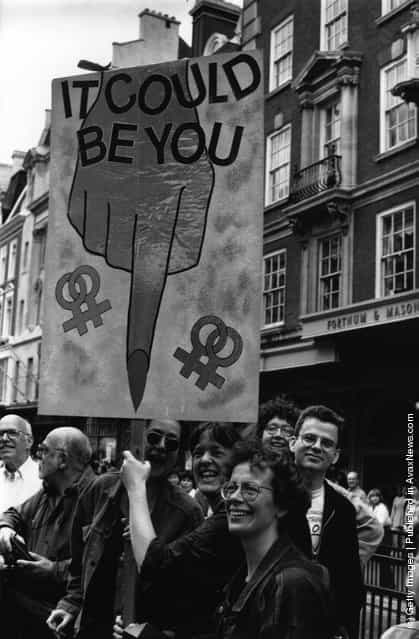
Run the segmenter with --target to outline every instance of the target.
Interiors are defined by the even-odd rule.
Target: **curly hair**
[[[304,486],[290,451],[286,450],[281,450],[274,452],[257,440],[241,441],[234,446],[232,464],[233,468],[240,464],[248,462],[251,469],[265,470],[270,469],[272,473],[272,479],[273,499],[276,506],[287,511],[289,516],[296,514],[305,514],[310,506],[312,498]]]
[[[285,420],[292,428],[294,428],[300,414],[300,410],[295,403],[283,396],[279,396],[268,401],[260,406],[257,427],[257,437],[261,438],[264,430],[269,421],[275,417]]]
[[[192,452],[204,433],[208,433],[208,437],[228,449],[232,449],[236,442],[240,441],[240,434],[236,427],[232,424],[227,422],[205,422],[198,425],[193,431],[190,438],[190,448]]]

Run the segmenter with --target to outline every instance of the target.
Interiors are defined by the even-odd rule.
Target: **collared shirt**
[[[39,477],[38,468],[38,463],[29,456],[27,460],[23,463],[15,473],[10,473],[5,466],[0,468],[0,514],[9,508],[18,506],[33,495],[42,488],[42,482]]]

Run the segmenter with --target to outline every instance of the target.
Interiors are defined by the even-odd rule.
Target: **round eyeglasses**
[[[223,485],[221,491],[221,495],[224,501],[229,501],[238,490],[245,501],[249,503],[255,502],[262,490],[268,490],[272,492],[274,490],[270,487],[264,486],[254,483],[250,482],[244,482],[240,484],[233,481],[229,481]]]
[[[311,433],[307,433],[299,436],[299,437],[306,446],[313,447],[318,441],[321,448],[326,451],[330,451],[337,448],[337,443],[334,441],[328,438],[319,437]]]

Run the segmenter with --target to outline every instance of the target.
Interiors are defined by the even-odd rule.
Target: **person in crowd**
[[[389,536],[391,523],[390,514],[388,509],[386,505],[383,500],[382,492],[377,488],[372,488],[368,493],[368,501],[371,507],[376,518],[380,521],[381,525],[385,528],[386,532],[384,539]]]
[[[350,639],[358,639],[359,615],[364,598],[363,580],[359,555],[356,521],[356,513],[352,503],[325,480],[328,469],[337,462],[340,452],[339,446],[344,420],[332,410],[324,406],[310,406],[301,412],[295,428],[295,435],[290,444],[298,468],[303,478],[304,484],[311,494],[312,502],[307,514],[310,530],[314,557],[329,570],[332,594],[336,603],[336,626],[345,630]]]
[[[240,540],[244,551],[245,561],[228,585],[225,600],[218,613],[219,620],[218,639],[258,639],[264,637],[277,637],[283,639],[330,639],[332,628],[328,572],[323,566],[307,559],[294,545],[288,531],[288,517],[293,511],[304,516],[310,504],[310,497],[299,476],[290,452],[284,449],[274,452],[259,442],[241,442],[234,449],[232,478],[222,487],[222,496],[226,503],[229,532]]]
[[[180,485],[183,490],[188,494],[194,498],[196,491],[194,484],[193,476],[192,472],[188,470],[183,470],[180,475]]]
[[[42,483],[38,473],[38,463],[31,458],[30,452],[33,441],[32,430],[29,422],[16,414],[10,414],[0,418],[0,460],[4,463],[0,469],[0,513],[10,507],[17,506],[41,489]]]
[[[294,403],[279,397],[262,405],[260,409],[259,421],[257,425],[257,437],[274,450],[288,449],[292,441],[296,423],[300,412]],[[360,560],[364,566],[377,549],[383,538],[383,529],[373,514],[367,503],[362,500],[356,495],[346,490],[341,484],[339,477],[346,483],[346,476],[343,470],[340,474],[333,463],[327,470],[327,480],[332,487],[352,502],[356,512],[357,531]],[[271,437],[268,431],[271,420],[283,425],[281,434],[274,435],[277,441],[274,447],[271,443]]]
[[[221,495],[221,488],[230,475],[233,445],[240,441],[240,432],[234,425],[215,422],[199,424],[191,435],[192,468],[197,488],[206,496],[212,513],[196,530],[169,544],[165,543],[151,525],[149,511],[144,498],[144,486],[149,470],[148,465],[128,457],[123,464],[122,476],[127,488],[132,510],[131,533],[134,554],[141,577],[153,586],[156,603],[159,607],[161,588],[169,586],[175,616],[173,623],[179,637],[186,639],[190,637],[214,637],[214,614],[223,597],[223,589],[243,560],[242,549],[237,539],[229,535],[224,504]],[[297,542],[306,552],[310,553],[310,540],[306,521],[303,515],[294,523],[292,532]],[[122,624],[115,624],[114,638],[122,637]]]
[[[2,633],[10,639],[16,635],[20,639],[46,639],[54,636],[45,624],[49,612],[64,593],[70,560],[70,537],[72,522],[77,500],[92,483],[95,476],[90,464],[91,448],[88,438],[77,428],[63,427],[52,430],[38,448],[39,464],[39,475],[44,485],[37,493],[16,507],[7,509],[0,517],[0,552],[7,562],[12,561],[11,567],[1,573],[6,580],[3,585],[2,620]],[[26,559],[16,559],[14,548],[14,539],[25,544],[30,556]]]
[[[128,496],[121,481],[120,473],[110,472],[98,477],[80,500],[75,515],[72,536],[72,557],[67,592],[60,600],[48,620],[49,627],[57,634],[69,632],[74,621],[79,639],[109,639],[112,635],[115,610],[134,603],[136,596],[141,603],[141,609],[147,620],[153,616],[153,611],[148,613],[149,601],[144,582],[140,583],[133,574],[134,583],[127,587],[126,572],[133,566],[127,561],[121,566],[120,560],[123,550],[129,554],[131,545],[126,530],[126,521],[133,515],[129,510]],[[153,420],[147,424],[145,454],[149,476],[143,497],[151,515],[152,524],[164,543],[169,543],[181,535],[191,531],[202,521],[202,513],[197,503],[182,490],[168,481],[168,477],[177,463],[179,451],[184,444],[182,424],[173,420]],[[167,619],[165,594],[169,593],[163,589],[154,611],[164,628]]]
[[[361,487],[359,481],[358,473],[354,471],[347,472],[347,482],[348,490],[352,497],[356,497],[360,499],[365,502],[367,502],[367,496],[365,492]]]
[[[294,403],[289,400],[282,397],[278,397],[261,405],[259,415],[256,434],[266,445],[270,446],[274,449],[288,448],[288,443],[294,434],[295,425],[299,415],[299,410]]]
[[[372,488],[368,494],[368,501],[373,511],[373,513],[384,529],[384,535],[382,545],[378,549],[378,553],[383,556],[380,566],[380,585],[387,588],[394,588],[394,579],[390,562],[385,558],[389,553],[388,548],[387,547],[391,545],[392,540],[391,527],[391,521],[389,511],[383,500],[382,492],[377,488]]]
[[[391,521],[391,528],[396,538],[394,541],[396,546],[398,545],[398,538],[401,532],[403,534],[404,527],[406,506],[407,502],[407,489],[406,485],[401,485],[399,489],[399,493],[393,499],[390,517]]]
[[[174,486],[179,486],[180,484],[180,475],[178,471],[177,470],[173,470],[169,475],[167,478],[168,482],[172,484]]]

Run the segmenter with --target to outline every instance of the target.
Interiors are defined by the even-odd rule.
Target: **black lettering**
[[[82,166],[87,166],[102,161],[106,154],[106,147],[103,141],[103,130],[98,126],[91,126],[84,129],[77,131],[78,143],[79,145],[80,159]],[[88,157],[87,150],[98,148],[98,153],[90,158]],[[91,141],[87,141],[86,137],[92,134],[95,136]]]
[[[137,132],[137,125],[117,122],[113,124],[109,149],[108,160],[111,162],[118,162],[128,164],[132,164],[133,158],[129,156],[116,155],[117,147],[132,147],[134,144],[134,140],[121,138],[119,137],[119,133],[123,131],[130,131]]]
[[[224,64],[223,68],[228,79],[236,100],[240,100],[257,89],[261,81],[261,72],[258,64],[254,58],[246,54],[239,54],[238,56]],[[237,80],[233,68],[242,63],[247,64],[252,73],[253,77],[248,87],[242,88]]]
[[[153,74],[146,79],[140,87],[138,95],[138,103],[141,110],[145,113],[151,115],[155,115],[160,113],[166,109],[170,101],[172,91],[171,84],[168,78],[162,75],[157,74]],[[157,82],[162,85],[164,92],[161,102],[156,106],[149,106],[145,101],[147,90],[152,84]]]
[[[221,122],[215,122],[209,146],[208,153],[211,160],[217,165],[225,166],[231,164],[236,160],[239,150],[244,129],[242,126],[236,126],[229,155],[223,159],[217,157],[217,148],[222,126]]]
[[[164,164],[165,160],[164,155],[164,148],[168,138],[172,126],[171,122],[165,125],[161,138],[159,139],[156,134],[152,127],[147,127],[144,129],[157,152],[157,160],[158,164]]]
[[[89,92],[89,88],[95,88],[99,86],[99,82],[96,80],[82,80],[78,81],[73,81],[72,84],[74,88],[80,88],[81,90],[79,117],[83,119],[87,116],[87,111]]]
[[[65,117],[67,118],[72,116],[72,111],[70,97],[68,82],[67,80],[61,82],[61,88],[63,100],[64,110]]]
[[[209,63],[209,103],[220,103],[227,102],[228,98],[227,95],[217,95],[217,63]]]
[[[171,78],[174,90],[178,101],[180,105],[187,108],[191,108],[197,106],[202,103],[206,96],[206,89],[198,63],[192,63],[190,66],[198,92],[197,98],[192,98],[187,85],[184,89],[177,74],[173,74]],[[185,96],[185,92],[189,93],[188,97]]]
[[[205,150],[205,136],[203,131],[199,124],[191,122],[193,123],[185,123],[180,125],[176,130],[173,136],[171,144],[172,153],[175,160],[184,164],[189,164],[197,161]],[[181,155],[178,143],[179,139],[183,132],[188,130],[195,131],[198,137],[198,144],[196,150],[190,155]]]
[[[114,86],[116,82],[123,82],[126,84],[130,84],[132,81],[132,77],[125,73],[118,73],[110,78],[106,86],[105,91],[105,98],[108,106],[110,110],[114,113],[119,114],[127,112],[135,103],[135,94],[129,95],[127,102],[118,105],[114,100],[112,91]]]

